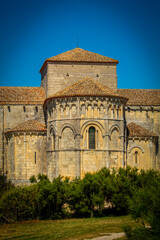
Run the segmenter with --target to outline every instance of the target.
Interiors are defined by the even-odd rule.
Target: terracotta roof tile
[[[82,62],[105,63],[118,63],[118,60],[113,59],[99,54],[95,53],[79,48],[75,48],[75,49],[70,50],[66,52],[59,54],[50,58],[47,58],[40,71],[40,73],[43,67],[46,62]]]
[[[88,77],[87,77],[83,79],[62,90],[47,98],[45,102],[49,99],[58,98],[71,97],[90,96],[97,96],[101,97],[103,96],[120,97],[125,98],[121,96],[117,93],[117,92],[107,87],[107,86],[95,81],[92,79]]]
[[[131,123],[127,125],[129,137],[159,137],[153,133],[149,131],[143,127],[132,122]]]
[[[1,105],[10,104],[43,104],[43,103],[45,99],[45,92],[43,87],[0,87],[0,103]]]
[[[46,131],[46,125],[42,123],[37,121],[38,120],[28,120],[28,121],[18,124],[18,125],[11,129],[6,131],[6,133],[13,132],[42,132]]]
[[[118,89],[118,93],[123,96],[129,99],[127,103],[127,105],[145,105],[143,106],[152,105],[160,105],[160,89]]]

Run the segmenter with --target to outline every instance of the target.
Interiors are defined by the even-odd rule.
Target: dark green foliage
[[[12,189],[4,194],[1,198],[0,201],[0,208],[1,216],[0,214],[1,219],[8,219],[16,221],[21,220],[29,219],[33,219],[37,217],[37,209],[38,201],[37,197],[38,189],[36,185],[28,187],[19,187]]]
[[[138,239],[136,240],[144,239],[148,240],[152,239],[154,240],[158,240],[160,235],[160,178],[159,173],[152,170],[145,172],[143,170],[139,176],[140,178],[140,182],[142,187],[138,189],[134,192],[133,197],[129,199],[128,204],[129,202],[129,209],[131,214],[134,219],[139,219],[142,223],[142,227],[134,228],[136,229],[129,228],[125,228],[126,234],[127,232],[128,239]]]
[[[111,201],[115,208],[116,212],[118,212],[121,214],[127,214],[128,212],[128,203],[127,199],[132,196],[135,190],[136,189],[137,189],[139,184],[138,175],[138,171],[136,168],[132,168],[128,167],[126,169],[120,168],[117,173],[116,172],[113,178],[112,176],[113,182],[112,180],[113,188],[114,188],[112,193],[111,200]]]
[[[55,178],[52,183],[47,179],[44,179],[39,182],[38,185],[39,193],[38,191],[39,209],[39,217],[42,219],[55,219],[62,218],[64,215],[63,205],[65,204],[66,200],[66,196],[65,181],[63,182],[61,177],[57,177],[59,178]]]
[[[1,170],[0,171],[0,199],[2,195],[7,191],[13,188],[14,188],[14,185],[10,182],[12,181],[8,181],[7,178],[7,174],[3,174]]]
[[[37,183],[37,181],[35,175],[31,176],[29,179],[30,183]]]
[[[76,217],[88,217],[93,216],[93,212],[95,208],[95,207],[102,208],[104,205],[104,199],[102,190],[100,186],[101,180],[99,175],[97,174],[93,174],[87,173],[83,179],[82,180],[78,179],[75,179],[71,184],[70,189],[69,200],[68,202],[70,207],[74,212]]]
[[[30,178],[30,182],[35,184],[27,187],[17,187],[8,191],[4,191],[0,201],[1,220],[3,218],[14,220],[37,219],[58,219],[66,217],[82,217],[105,216],[109,213],[118,215],[131,213],[134,218],[141,218],[142,222],[149,224],[159,235],[160,209],[159,211],[160,201],[160,178],[158,172],[152,171],[142,171],[139,173],[137,169],[128,167],[125,169],[120,168],[118,171],[112,170],[112,172],[105,168],[93,174],[87,173],[83,179],[76,178],[70,182],[68,178],[57,177],[51,183],[46,175],[39,175],[37,180],[34,175]],[[7,181],[7,184],[2,184],[1,189],[10,189],[11,185]],[[147,231],[147,235],[151,234],[151,230],[144,227],[144,230]],[[133,229],[128,229],[128,234],[133,234]],[[4,175],[5,182],[6,180]]]

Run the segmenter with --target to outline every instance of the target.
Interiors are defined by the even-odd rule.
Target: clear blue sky
[[[154,0],[85,0],[74,1],[68,0],[42,0],[0,0],[0,86],[40,86],[41,77],[39,71],[45,59],[66,51],[73,49],[77,46],[77,35],[79,39],[79,47],[83,49],[101,54],[119,60],[117,69],[118,77],[118,88],[142,88],[149,89],[160,88],[160,0]]]

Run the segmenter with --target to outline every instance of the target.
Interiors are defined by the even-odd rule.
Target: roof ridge
[[[48,62],[82,62],[105,63],[116,63],[116,65],[119,61],[115,59],[102,55],[97,53],[82,49],[83,48],[76,48],[69,50],[65,52],[58,54],[52,57],[46,59],[40,70],[40,72],[41,72],[43,68],[47,61]]]
[[[47,100],[55,98],[74,97],[90,96],[107,97],[107,96],[123,98],[124,99],[128,99],[126,98],[121,96],[114,90],[103,84],[98,82],[87,76],[88,77],[86,77],[59,91],[53,95],[52,95],[47,98],[46,99],[44,103],[45,104]]]

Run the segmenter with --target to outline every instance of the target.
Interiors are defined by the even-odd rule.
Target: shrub
[[[138,240],[143,239],[150,240],[148,239],[158,240],[160,235],[160,178],[158,172],[155,172],[151,170],[146,172],[142,171],[140,175],[141,182],[143,187],[138,189],[138,191],[135,191],[133,197],[128,200],[130,213],[134,219],[138,219],[142,222],[142,226],[137,228],[128,228],[128,227],[124,229],[126,231],[128,239],[136,239]]]
[[[10,182],[12,181],[7,180],[7,174],[3,174],[1,170],[0,171],[0,199],[2,195],[7,191],[13,188],[14,188],[14,185]]]
[[[32,185],[34,186],[24,187],[19,187],[12,189],[4,194],[0,200],[0,204],[1,220],[5,218],[5,219],[9,219],[14,221],[30,219],[35,219],[37,216],[37,210],[38,202],[37,195],[38,189],[36,185]]]

